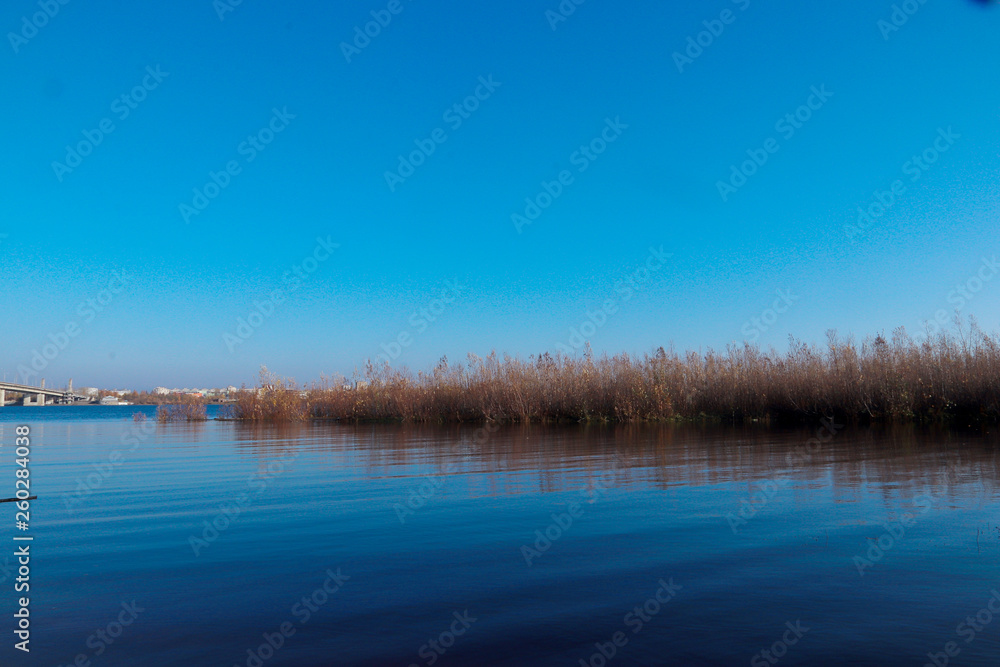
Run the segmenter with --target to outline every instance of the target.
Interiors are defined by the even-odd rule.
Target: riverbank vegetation
[[[513,422],[606,421],[626,422],[688,420],[799,422],[831,417],[849,422],[958,421],[965,423],[1000,420],[1000,338],[985,333],[973,324],[971,328],[940,334],[918,343],[899,328],[890,338],[872,336],[859,343],[831,332],[825,345],[816,347],[790,338],[787,352],[765,351],[754,345],[733,346],[722,352],[678,352],[661,348],[640,358],[624,354],[596,357],[588,351],[577,357],[542,355],[525,360],[492,354],[484,359],[471,354],[465,364],[450,364],[445,358],[430,372],[415,373],[369,363],[359,382],[347,389],[341,380],[303,388],[262,368],[259,387],[240,391],[227,416],[234,419],[253,421],[290,421],[313,420],[429,422]]]
[[[202,399],[191,396],[175,396],[172,404],[162,404],[157,407],[156,416],[158,422],[174,422],[207,421],[206,402]]]

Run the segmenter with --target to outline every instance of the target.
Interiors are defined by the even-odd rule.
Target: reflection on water
[[[47,638],[27,664],[68,664],[79,654],[99,664],[384,665],[719,664],[771,664],[760,651],[780,651],[782,664],[922,664],[953,640],[962,648],[956,664],[996,664],[1000,659],[997,626],[959,635],[958,624],[984,607],[1000,583],[996,432],[941,432],[912,426],[861,430],[836,427],[790,430],[685,426],[474,426],[167,424],[131,421],[131,412],[76,407],[66,412],[0,409],[0,440],[10,446],[15,423],[32,423],[37,578],[32,589],[37,628]],[[91,635],[133,601],[144,610],[100,656]]]
[[[497,486],[490,492],[498,494],[556,490],[605,470],[613,458],[623,461],[628,471],[621,483],[642,482],[665,490],[677,485],[700,486],[735,481],[751,482],[784,474],[803,480],[820,481],[845,494],[873,485],[886,489],[915,490],[931,485],[948,492],[950,485],[975,482],[990,486],[984,492],[991,496],[997,471],[996,432],[962,433],[905,426],[858,430],[838,429],[834,438],[812,443],[818,429],[776,431],[763,428],[744,429],[668,425],[642,426],[503,427],[479,446],[475,441],[475,427],[346,427],[327,442],[333,449],[338,438],[356,448],[367,476],[397,475],[411,466],[432,467],[439,472],[452,468],[498,477],[495,483],[509,483],[536,477],[537,486]],[[957,480],[948,476],[948,466],[970,469]]]

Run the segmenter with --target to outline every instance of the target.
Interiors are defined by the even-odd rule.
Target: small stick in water
[[[30,496],[26,498],[16,498],[0,499],[0,503],[12,502],[16,502],[22,500],[32,500],[37,499],[37,496]]]

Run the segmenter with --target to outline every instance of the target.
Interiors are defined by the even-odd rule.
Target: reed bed
[[[308,393],[298,389],[294,380],[282,378],[262,367],[258,388],[251,390],[243,389],[237,393],[234,403],[223,413],[226,418],[248,421],[270,421],[277,422],[300,421],[309,418]]]
[[[452,422],[483,421],[516,422],[601,421],[630,422],[702,419],[733,421],[801,422],[830,417],[854,423],[880,421],[1000,421],[1000,340],[972,325],[971,329],[939,334],[919,344],[898,328],[887,341],[881,334],[858,343],[829,334],[825,346],[808,345],[791,338],[787,352],[763,351],[755,345],[733,346],[722,352],[678,352],[661,348],[640,358],[626,354],[596,358],[589,351],[578,357],[544,354],[527,360],[491,354],[484,359],[470,353],[465,364],[449,364],[445,358],[430,372],[415,373],[369,363],[356,388],[345,389],[342,382],[325,382],[304,389],[263,369],[259,388],[241,391],[229,416],[248,421],[297,421],[311,419],[355,421]]]
[[[207,421],[207,415],[206,406],[204,401],[195,397],[179,397],[178,402],[167,405],[158,405],[156,412],[157,422],[196,421]],[[134,414],[133,420],[139,421]],[[142,415],[142,420],[146,419]]]

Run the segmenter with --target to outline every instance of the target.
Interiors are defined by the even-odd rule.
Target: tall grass
[[[156,412],[156,417],[158,422],[190,421],[203,421],[207,420],[207,415],[205,401],[196,397],[186,396],[182,396],[177,398],[177,402],[169,405],[158,405]]]
[[[305,390],[262,369],[260,388],[240,392],[231,417],[254,421],[290,421],[314,419],[427,422],[502,421],[508,422],[591,421],[635,422],[709,418],[730,421],[805,421],[825,416],[855,422],[884,421],[1000,421],[1000,339],[984,333],[973,323],[970,330],[959,327],[956,333],[941,333],[919,344],[898,328],[888,340],[879,334],[860,343],[829,334],[825,346],[808,345],[791,338],[787,352],[765,351],[754,345],[732,346],[721,352],[677,352],[661,348],[640,358],[624,354],[596,358],[588,351],[580,357],[541,355],[527,360],[491,354],[484,359],[470,353],[466,363],[451,365],[444,358],[432,371],[415,374],[369,363],[363,376],[368,385],[346,390],[340,382],[325,382]]]
[[[229,418],[248,421],[270,421],[283,422],[304,420],[309,416],[307,402],[293,380],[282,378],[262,367],[260,371],[258,387],[249,391],[245,387],[237,393],[234,404],[226,411]]]

